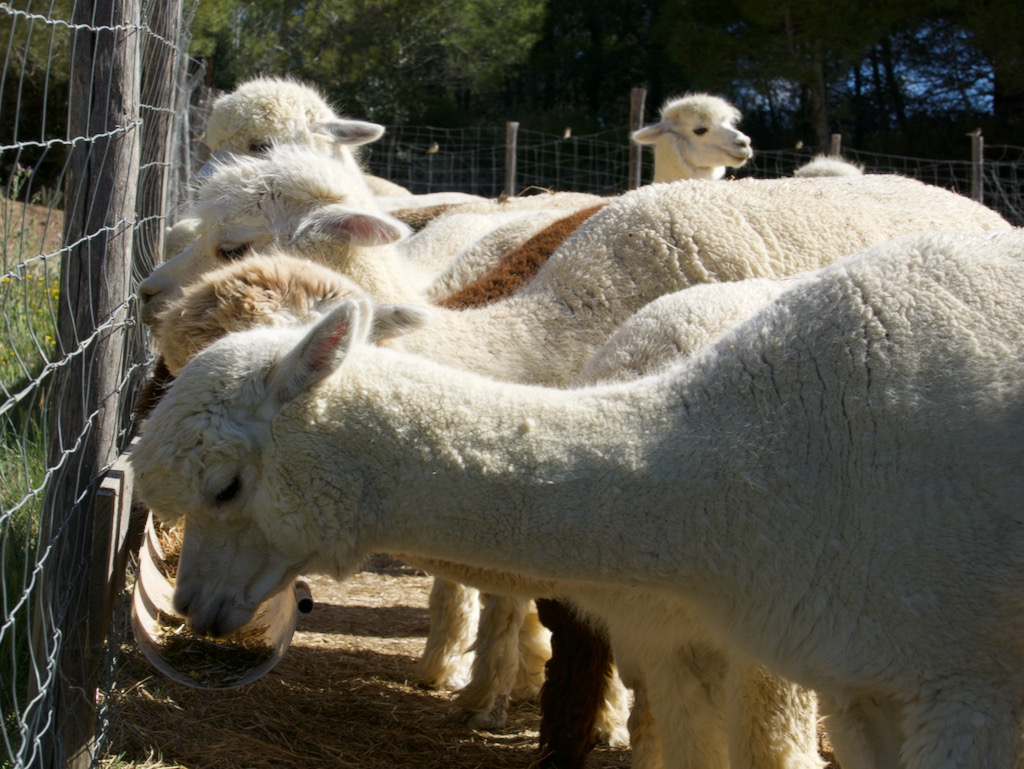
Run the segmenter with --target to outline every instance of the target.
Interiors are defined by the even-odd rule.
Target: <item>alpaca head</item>
[[[164,261],[170,259],[183,251],[197,239],[199,234],[199,220],[192,218],[185,218],[166,228],[165,233],[163,256]]]
[[[377,140],[385,131],[379,124],[342,118],[336,115],[319,92],[310,86],[289,79],[260,77],[247,81],[214,102],[205,127],[205,142],[215,157],[221,157],[226,153],[257,156],[265,154],[274,143],[294,143],[309,146],[320,152],[342,158],[350,157],[349,147],[361,145]]]
[[[231,334],[211,344],[186,365],[144,424],[142,436],[130,456],[137,490],[151,511],[165,524],[185,520],[184,537],[176,581],[174,605],[199,633],[225,634],[247,622],[262,601],[302,572],[355,567],[362,555],[352,533],[337,521],[337,510],[356,508],[361,491],[356,481],[346,485],[340,473],[331,474],[330,504],[309,505],[308,493],[316,494],[315,482],[309,478],[290,479],[303,487],[304,501],[292,500],[284,489],[289,479],[263,477],[275,451],[302,451],[300,446],[283,447],[276,443],[275,425],[289,406],[315,411],[316,388],[350,353],[372,336],[374,325],[382,324],[396,334],[417,326],[424,316],[406,315],[396,323],[391,308],[374,307],[362,297],[344,302],[311,327],[257,328]]]
[[[840,158],[823,154],[819,154],[802,166],[794,170],[793,175],[798,178],[811,177],[846,176],[861,176],[864,172],[863,166],[846,161]]]
[[[351,280],[330,268],[274,250],[264,253],[251,255],[206,274],[194,283],[185,287],[181,296],[158,315],[152,329],[154,346],[171,376],[177,376],[186,363],[205,347],[226,334],[260,325],[277,326],[301,325],[318,318],[345,299],[367,296],[366,292]],[[424,313],[417,307],[393,307],[394,316]],[[387,333],[381,318],[375,328],[380,333]],[[390,344],[393,340],[382,338],[382,344]]]
[[[184,251],[165,262],[138,286],[141,321],[150,325],[166,304],[179,296],[183,287],[205,273],[255,251],[277,244],[314,261],[337,264],[344,259],[346,249],[356,246],[378,246],[399,241],[412,233],[407,225],[380,211],[364,184],[337,161],[293,145],[276,146],[264,157],[239,157],[216,165],[198,189],[187,216],[197,222],[198,236]]]
[[[662,106],[660,122],[635,131],[631,138],[638,144],[655,144],[655,181],[671,181],[690,178],[721,179],[726,167],[739,168],[753,156],[750,138],[735,128],[741,117],[740,111],[724,99],[706,94],[689,94],[683,97],[669,100]]]

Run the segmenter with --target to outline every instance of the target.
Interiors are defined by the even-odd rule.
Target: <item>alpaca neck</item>
[[[669,182],[686,179],[719,180],[725,175],[725,167],[721,166],[713,167],[701,167],[695,166],[686,161],[675,149],[673,141],[661,141],[656,144],[654,152],[655,157],[653,182]]]
[[[417,283],[410,277],[416,272],[391,243],[377,246],[327,246],[323,257],[318,260],[346,275],[363,288],[380,303],[402,303],[426,306],[430,304]]]
[[[403,552],[485,568],[511,571],[539,580],[608,580],[615,582],[678,580],[678,574],[646,573],[645,563],[659,546],[671,557],[671,564],[653,564],[656,570],[700,569],[700,554],[675,555],[671,550],[682,543],[706,541],[704,533],[687,534],[685,521],[658,514],[673,503],[666,493],[701,504],[700,473],[682,475],[686,465],[664,457],[665,446],[681,447],[674,437],[680,401],[662,378],[601,390],[561,391],[496,383],[389,350],[362,351],[360,359],[325,385],[316,403],[345,402],[342,415],[292,415],[281,424],[303,430],[305,438],[292,444],[318,446],[316,458],[296,453],[282,458],[284,476],[304,477],[310,466],[347,469],[330,483],[359,491],[359,523],[371,522],[357,558],[367,551]],[[336,562],[330,565],[344,572],[353,564]],[[324,531],[322,544],[338,540]],[[352,514],[340,504],[339,516]],[[311,429],[323,434],[310,441]]]

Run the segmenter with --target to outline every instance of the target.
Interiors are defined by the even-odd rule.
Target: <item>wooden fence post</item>
[[[516,193],[516,172],[517,150],[517,138],[519,123],[515,121],[506,122],[506,142],[505,165],[505,182],[503,194],[508,197],[513,197]]]
[[[830,150],[829,152],[830,156],[838,158],[841,156],[841,145],[842,135],[838,133],[833,133],[830,137]]]
[[[983,174],[984,154],[984,146],[982,132],[980,128],[966,134],[971,137],[971,152],[972,156],[971,175],[971,195],[972,199],[980,203],[984,203],[984,178]]]
[[[96,521],[94,505],[104,470],[114,461],[123,414],[121,401],[127,304],[130,288],[137,181],[140,161],[140,5],[138,0],[95,0],[74,4],[68,134],[77,138],[70,155],[64,189],[65,209],[64,242],[71,247],[62,258],[57,333],[62,362],[48,389],[49,445],[48,467],[57,468],[47,485],[40,525],[40,542],[51,551],[40,579],[35,599],[33,663],[38,671],[46,670],[50,659],[56,660],[56,672],[28,708],[33,719],[52,714],[33,764],[45,767],[90,766],[96,725],[96,698],[100,660],[90,642],[90,576],[95,527],[109,532],[110,521]]]
[[[628,168],[628,189],[638,189],[642,183],[642,171],[643,147],[629,139]],[[630,136],[643,126],[646,94],[646,88],[634,87],[631,91],[629,129]]]

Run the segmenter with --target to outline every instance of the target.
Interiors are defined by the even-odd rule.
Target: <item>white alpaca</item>
[[[859,176],[864,174],[863,166],[849,162],[840,158],[823,154],[819,154],[803,165],[794,170],[793,177],[838,176]]]
[[[812,269],[873,244],[921,229],[1009,227],[997,214],[962,196],[908,179],[872,175],[854,184],[844,180],[742,180],[719,186],[690,182],[648,186],[617,198],[592,217],[559,248],[527,287],[511,298],[477,310],[435,311],[435,323],[403,340],[407,350],[506,380],[564,387],[617,326],[651,299],[695,284],[762,276],[777,277]],[[385,220],[328,205],[288,200],[286,187],[274,188],[271,180],[261,179],[265,208],[246,201],[243,185],[224,183],[201,209],[205,234],[197,249],[168,262],[139,287],[141,296],[173,295],[177,286],[166,279],[171,270],[191,276],[202,272],[202,260],[215,265],[221,242],[239,246],[230,234],[245,227],[256,245],[272,239],[317,260],[334,264],[381,301],[426,305],[427,299],[410,284],[394,256],[386,250],[350,247],[349,234],[355,220],[358,234]],[[473,686],[459,701],[469,718],[485,724],[499,718],[516,661],[478,659]]]
[[[740,168],[753,156],[750,138],[735,127],[742,117],[738,109],[720,97],[699,93],[667,100],[661,109],[659,122],[635,131],[631,139],[638,144],[654,145],[654,182],[668,182],[683,179],[722,179],[727,167]]]
[[[347,303],[305,335],[278,330],[241,332],[215,343],[190,363],[152,415],[132,460],[141,497],[159,516],[188,521],[174,600],[198,631],[226,632],[249,619],[259,602],[304,569],[347,575],[369,551],[401,551],[520,574],[552,589],[571,581],[576,601],[623,626],[648,649],[660,638],[666,651],[674,647],[677,617],[660,612],[668,598],[700,616],[720,643],[819,693],[839,762],[845,767],[1012,767],[1020,752],[1024,659],[1019,640],[1024,627],[1024,552],[1019,501],[1024,490],[1024,327],[1017,312],[1024,295],[1024,233],[929,234],[892,242],[842,261],[786,293],[685,364],[637,382],[570,391],[498,383],[405,354],[362,345],[371,313],[364,302]],[[669,653],[645,662],[650,669],[674,670],[679,662]],[[675,730],[662,724],[666,755],[676,754]]]
[[[439,295],[458,287],[458,280],[470,281],[502,256],[499,250],[522,241],[561,214],[608,200],[597,196],[573,193],[541,195],[500,201],[479,201],[456,208],[413,235],[407,225],[382,211],[377,199],[341,161],[317,155],[297,145],[276,145],[263,157],[239,157],[213,164],[185,214],[198,230],[197,242],[180,258],[166,262],[140,285],[140,318],[148,324],[165,302],[173,300],[179,288],[210,269],[274,242],[289,249],[308,251],[311,258],[337,268],[353,260],[348,251],[362,251],[360,261],[370,258],[399,273],[417,298],[437,279],[441,280]],[[292,242],[281,239],[284,228],[300,226],[293,217],[302,210],[333,211],[336,218],[347,218],[344,242],[327,249],[315,247],[310,238],[292,229]],[[373,290],[372,276],[352,273],[352,277]]]
[[[205,124],[204,141],[211,151],[213,160],[223,159],[230,155],[255,156],[263,155],[275,144],[301,144],[342,161],[350,172],[357,173],[375,194],[389,196],[409,196],[408,190],[387,180],[364,173],[352,148],[375,141],[383,135],[385,127],[371,122],[344,118],[337,115],[317,89],[289,78],[256,77],[241,84],[233,91],[216,99]],[[204,174],[210,169],[206,165],[200,173]]]
[[[634,769],[660,769],[663,765],[654,714],[677,731],[673,742],[687,752],[675,755],[670,765],[682,767],[731,765],[817,769],[822,764],[818,753],[816,703],[813,695],[742,659],[734,659],[703,627],[697,616],[686,617],[686,608],[667,601],[658,613],[676,616],[678,633],[674,656],[686,664],[672,670],[656,669],[649,673],[654,679],[649,693],[643,663],[662,652],[660,639],[647,648],[647,637],[629,638],[631,623],[645,621],[642,613],[623,625],[621,617],[611,627],[599,616],[592,618],[611,632],[619,668],[636,694],[629,720]],[[751,279],[727,283],[700,284],[652,301],[623,323],[583,368],[571,385],[575,387],[618,381],[629,381],[665,369],[692,355],[808,277],[814,273],[779,280]],[[488,589],[509,591],[515,580],[513,576],[480,573],[430,559],[418,559],[422,568]],[[527,596],[534,586],[527,582],[516,589]],[[559,595],[573,597],[572,587],[564,587]],[[401,556],[415,562],[414,555]]]
[[[293,325],[316,319],[344,299],[365,296],[362,289],[332,269],[282,253],[272,252],[247,256],[211,272],[184,288],[182,296],[159,313],[153,328],[153,346],[172,376],[177,376],[190,359],[215,340],[231,332],[262,325],[277,327]],[[435,675],[434,669],[465,676],[462,667],[473,659],[466,654],[476,635],[475,615],[458,606],[446,607],[447,601],[475,602],[475,595],[462,595],[444,580],[438,580],[430,605],[435,617],[421,667],[424,675]],[[520,636],[521,646],[543,661],[550,655],[546,631],[535,624],[535,614],[525,617],[526,604],[518,602],[509,608],[492,599],[485,608],[489,613],[512,611],[511,642]],[[393,311],[382,317],[375,339],[384,346],[395,345],[389,335],[423,317],[416,308],[410,306],[397,314]],[[528,678],[538,676],[542,670],[528,661],[519,668],[527,676],[515,686],[534,694],[542,682]],[[598,726],[608,740],[626,742],[625,734],[617,735],[618,719]],[[483,692],[488,717],[494,719],[505,712],[503,706],[494,715],[494,694]],[[626,702],[614,702],[613,715],[622,720]],[[483,651],[484,656],[509,656],[500,647]],[[513,647],[510,659],[515,660],[518,653]],[[437,631],[447,627],[447,635]],[[406,559],[415,564],[414,556]]]
[[[621,626],[622,612],[617,612],[611,623],[598,617],[609,629],[620,671],[636,694],[628,725],[632,736],[634,769],[658,769],[662,765],[656,719],[685,731],[674,738],[677,745],[688,746],[690,752],[676,758],[680,767],[728,765],[757,766],[819,767],[815,696],[777,677],[761,667],[733,657],[703,626],[698,617],[685,618],[686,608],[667,602],[660,612],[679,616],[679,634],[675,653],[681,661],[692,658],[691,664],[669,671],[662,668],[645,671],[645,661],[658,658],[660,645],[644,646],[645,637],[632,638],[629,625]],[[695,354],[813,273],[778,280],[756,279],[698,285],[655,299],[622,324],[581,370],[571,385],[577,387],[632,380],[664,370]],[[630,620],[643,623],[642,613]]]

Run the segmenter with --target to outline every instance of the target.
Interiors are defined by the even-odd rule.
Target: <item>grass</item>
[[[31,169],[18,168],[0,199],[0,254],[4,263],[0,281],[0,579],[0,597],[4,610],[0,620],[0,709],[7,737],[13,747],[20,744],[19,715],[26,703],[30,665],[28,649],[32,601],[22,602],[35,562],[42,495],[46,472],[45,368],[56,352],[56,325],[59,280],[54,266],[62,232],[62,213],[44,205],[44,197],[38,193],[29,201],[16,200]],[[0,767],[11,758],[0,754]]]

